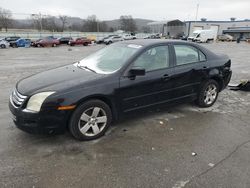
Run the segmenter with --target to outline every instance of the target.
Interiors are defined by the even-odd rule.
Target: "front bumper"
[[[60,134],[64,133],[67,127],[67,123],[70,116],[70,111],[59,111],[55,109],[55,110],[49,109],[51,110],[44,110],[38,113],[34,113],[25,111],[25,110],[20,108],[16,108],[10,100],[9,103],[9,108],[12,114],[12,118],[17,128],[26,132],[34,134]]]

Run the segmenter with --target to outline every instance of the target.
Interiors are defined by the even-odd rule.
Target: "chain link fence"
[[[28,38],[32,40],[34,40],[39,39],[45,37],[52,36],[56,38],[63,37],[70,37],[74,38],[83,37],[93,38],[97,40],[98,40],[101,38],[114,34],[121,35],[121,36],[125,34],[126,33],[122,33],[104,32],[44,32],[30,31],[26,31],[10,30],[7,32],[0,31],[0,38],[3,38],[11,36],[18,36],[22,38]],[[142,33],[137,33],[136,36],[138,38],[143,38],[147,36],[148,36],[148,34]]]

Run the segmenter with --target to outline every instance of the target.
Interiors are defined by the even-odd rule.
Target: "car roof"
[[[169,43],[174,44],[172,43],[177,44],[191,44],[191,43],[191,42],[184,41],[178,40],[161,39],[160,39],[138,39],[136,40],[124,41],[120,43],[131,44],[132,44],[144,46],[147,47],[145,46],[150,46],[160,44],[171,44]],[[192,43],[195,45],[197,44]]]
[[[211,58],[215,58],[217,55],[211,51],[204,47],[196,43],[192,42],[185,41],[181,40],[163,39],[138,39],[136,40],[132,40],[119,42],[120,44],[124,44],[128,45],[131,44],[143,46],[143,48],[145,48],[156,45],[167,44],[175,44],[190,45],[197,48],[202,51],[202,52],[206,54],[207,57]]]

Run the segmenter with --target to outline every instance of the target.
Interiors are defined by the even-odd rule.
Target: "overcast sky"
[[[167,20],[171,19],[190,20],[194,20],[195,18],[197,4],[199,3],[198,19],[202,18],[206,18],[209,20],[229,20],[230,17],[235,17],[238,19],[250,19],[250,0],[150,0],[108,0],[0,0],[0,7],[11,10],[14,13],[25,13],[29,14],[41,12],[43,14],[48,14],[56,16],[59,15],[67,15],[77,17],[85,18],[89,15],[95,14],[100,20],[107,20],[119,18],[122,15],[131,15],[135,18],[142,18],[156,20]],[[27,17],[27,15],[13,14],[14,17],[22,18]]]

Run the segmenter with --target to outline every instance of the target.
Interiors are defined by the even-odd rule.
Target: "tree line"
[[[81,21],[76,22],[72,22],[72,17],[65,15],[53,16],[49,15],[35,14],[31,14],[28,18],[21,22],[20,20],[14,19],[10,10],[4,9],[0,7],[0,30],[4,30],[7,32],[9,28],[22,29],[35,29],[39,31],[44,31],[44,30],[57,32],[70,31],[93,32],[112,32],[116,30],[123,30],[127,32],[134,32],[138,31],[136,23],[132,16],[128,15],[124,15],[120,16],[118,26],[114,27],[111,27],[104,21],[99,20],[96,15],[91,15],[84,19],[78,19]]]

